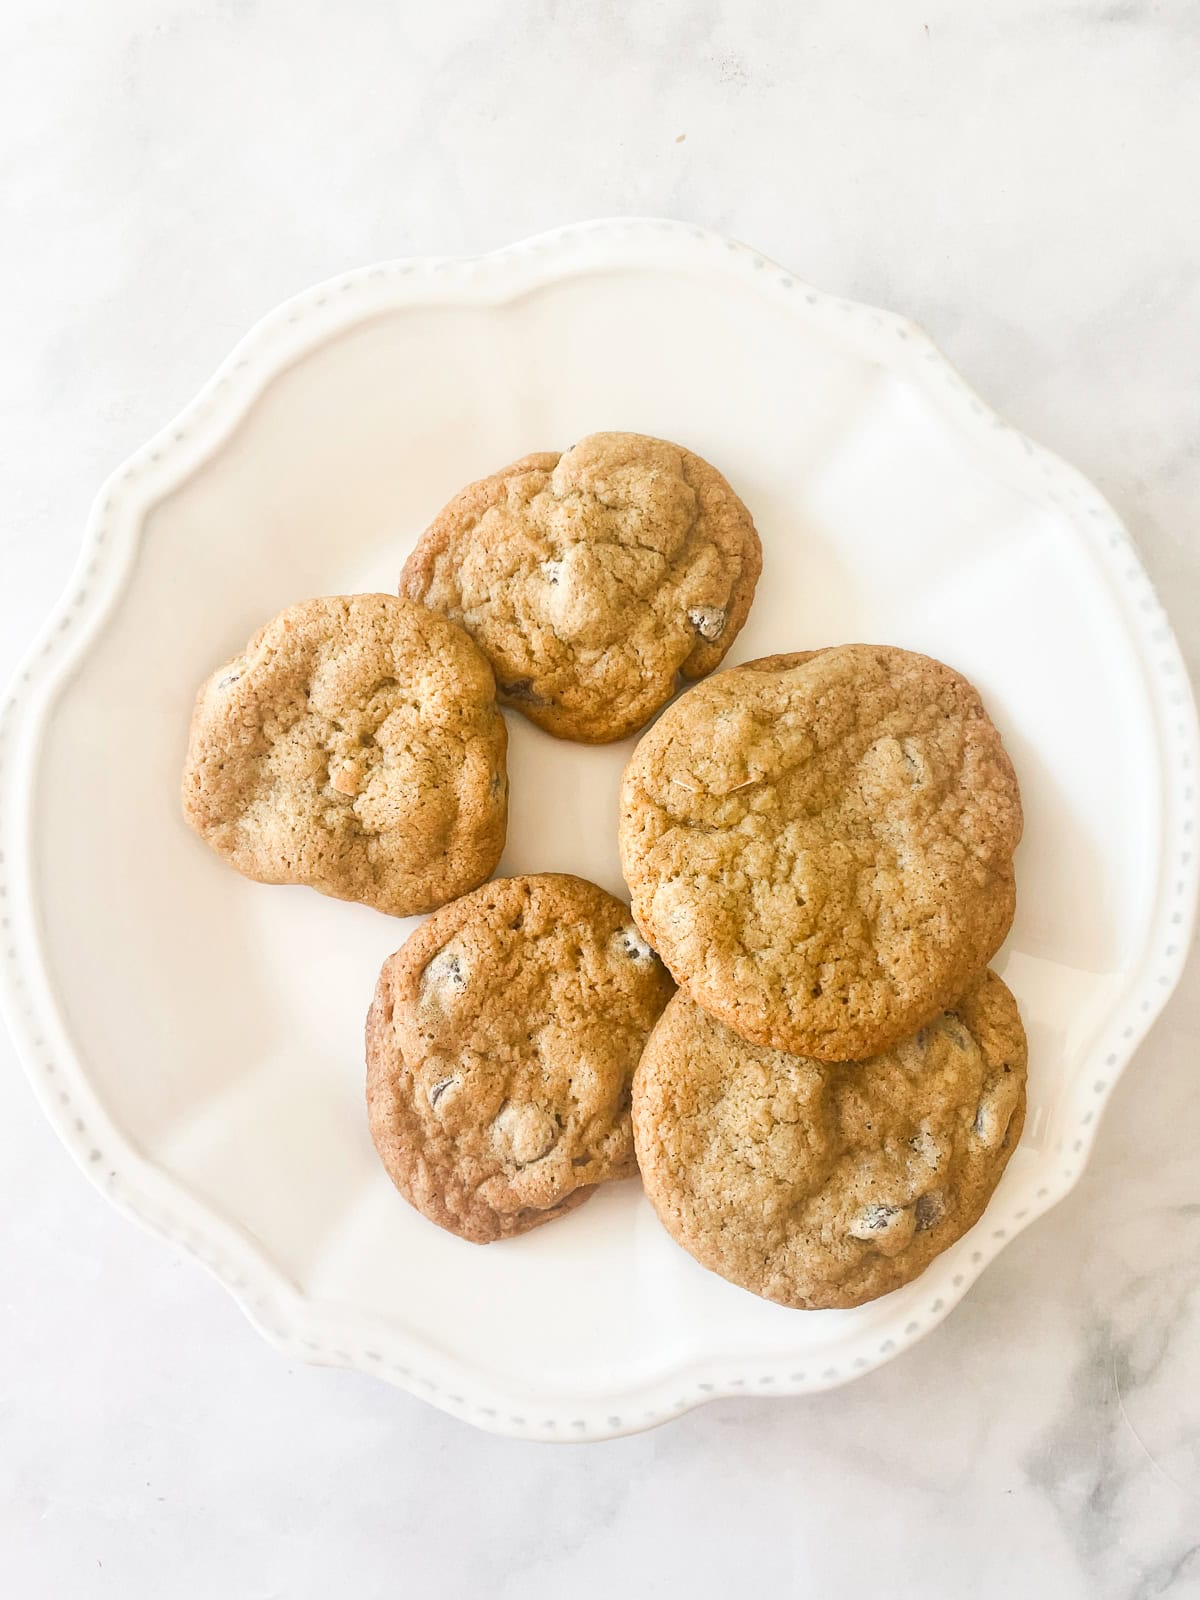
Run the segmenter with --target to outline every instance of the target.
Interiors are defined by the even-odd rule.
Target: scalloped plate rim
[[[791,1395],[833,1388],[885,1363],[944,1319],[1008,1241],[1070,1192],[1083,1170],[1111,1090],[1179,980],[1194,925],[1200,869],[1195,850],[1195,775],[1200,756],[1196,709],[1178,644],[1125,528],[1099,492],[1071,466],[1003,422],[970,388],[917,325],[896,314],[823,294],[747,245],[686,223],[656,218],[613,218],[570,225],[481,256],[400,258],[335,276],[286,300],[255,323],[180,414],[110,475],[92,506],[81,551],[62,595],[0,700],[0,886],[14,931],[0,931],[0,1004],[18,1053],[48,1119],[86,1175],[121,1211],[199,1260],[230,1290],[253,1326],[291,1358],[377,1375],[486,1430],[519,1437],[569,1441],[616,1437],[657,1425],[713,1399],[748,1394]],[[1158,884],[1145,947],[1131,970],[1123,999],[1087,1057],[1097,1065],[1084,1122],[1076,1105],[1074,1162],[1057,1184],[1043,1187],[1007,1228],[990,1230],[957,1287],[936,1299],[923,1322],[876,1344],[877,1329],[839,1369],[737,1372],[708,1358],[681,1361],[644,1384],[572,1407],[515,1396],[464,1361],[449,1361],[419,1339],[306,1297],[242,1227],[195,1198],[183,1183],[146,1158],[109,1120],[61,1023],[42,957],[30,859],[31,801],[42,731],[57,697],[112,612],[138,553],[142,523],[149,507],[198,468],[234,432],[265,387],[291,363],[351,327],[385,311],[441,302],[497,305],[582,270],[663,266],[735,270],[802,314],[846,310],[878,331],[881,362],[954,403],[956,430],[975,434],[1006,479],[1018,478],[1033,500],[1067,510],[1076,532],[1117,596],[1145,678],[1164,779],[1164,836],[1179,877]]]

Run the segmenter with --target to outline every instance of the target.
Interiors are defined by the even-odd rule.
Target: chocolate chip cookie
[[[506,733],[489,664],[465,633],[442,617],[387,593],[314,599],[286,609],[259,631],[241,654],[217,669],[200,690],[193,716],[183,787],[184,818],[213,849],[241,872],[260,882],[302,884],[400,916],[428,910],[479,884],[494,869],[503,848],[507,822]]]
[[[633,433],[592,434],[563,454],[533,454],[459,492],[426,531],[403,569],[399,592],[449,616],[473,636],[494,666],[500,699],[557,737],[587,742],[609,742],[634,732],[674,693],[678,678],[699,679],[720,663],[746,619],[761,566],[761,545],[746,507],[715,468],[680,446]]]
[[[545,874],[496,880],[436,912],[383,966],[367,1022],[367,1102],[372,1135],[384,1166],[400,1192],[431,1221],[475,1243],[517,1235],[566,1213],[587,1198],[596,1184],[635,1173],[629,1106],[631,1078],[647,1037],[673,990],[670,977],[634,927],[627,906],[591,883],[569,875]]]
[[[1014,999],[999,977],[987,972],[971,990],[917,1034],[868,1061],[828,1064],[750,1044],[681,994],[671,1001],[651,1037],[634,1079],[633,1116],[637,1156],[647,1192],[664,1226],[702,1265],[759,1295],[795,1308],[854,1307],[911,1281],[979,1219],[1020,1137],[1025,1108],[1026,1042]]]
[[[1011,925],[1015,902],[1012,856],[1023,828],[1019,792],[1011,763],[975,689],[957,672],[927,657],[887,646],[853,645],[761,659],[718,675],[684,694],[640,741],[624,773],[620,830],[621,856],[637,922],[682,987],[695,1000],[750,1041],[826,1060],[858,1059],[880,1052],[932,1019],[981,973]]]

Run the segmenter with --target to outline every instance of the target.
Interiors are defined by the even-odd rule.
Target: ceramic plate
[[[343,1364],[385,1378],[482,1427],[528,1437],[580,1439],[635,1431],[726,1393],[788,1394],[834,1386],[896,1355],[946,1316],[1008,1239],[1049,1209],[1080,1177],[1108,1092],[1180,974],[1195,902],[1195,714],[1175,640],[1124,529],[1086,481],[992,415],[909,321],[820,294],[746,247],[678,224],[636,221],[574,227],[477,260],[409,260],[358,271],[291,300],[253,330],[183,415],[114,475],[98,498],[71,586],[5,699],[0,734],[0,970],[12,1032],[46,1112],[85,1171],[118,1206],[206,1263],[288,1358]],[[682,441],[722,469],[752,510],[764,541],[765,574],[734,660],[850,640],[882,641],[942,656],[977,683],[1017,765],[1026,805],[1016,925],[996,965],[1019,999],[1031,1042],[1029,1112],[1021,1144],[982,1222],[910,1286],[853,1312],[794,1312],[764,1302],[701,1270],[665,1235],[635,1182],[611,1186],[555,1226],[481,1250],[438,1230],[397,1197],[374,1157],[363,1108],[362,1024],[379,964],[413,926],[297,888],[257,887],[222,865],[182,824],[177,795],[191,701],[199,681],[281,606],[318,593],[392,588],[413,538],[458,486],[532,449],[557,449],[602,428],[642,431]],[[512,821],[501,872],[575,871],[623,895],[615,835],[619,775],[631,747],[560,744],[510,714]]]

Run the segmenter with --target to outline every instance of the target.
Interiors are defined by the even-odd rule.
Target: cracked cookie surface
[[[667,972],[636,930],[627,906],[590,882],[568,875],[543,874],[496,880],[436,912],[383,966],[367,1022],[367,1104],[372,1135],[385,1168],[401,1193],[430,1220],[468,1240],[483,1243],[523,1233],[576,1207],[602,1182],[635,1174],[629,1106],[632,1075],[648,1035],[674,988]]]
[[[398,916],[431,909],[477,885],[494,869],[503,848],[507,821],[506,732],[488,663],[463,631],[419,606],[384,593],[314,599],[288,608],[259,630],[241,653],[211,675],[196,700],[183,783],[184,818],[209,845],[242,873],[261,882],[306,884],[328,895],[361,902]]]
[[[687,994],[752,1042],[831,1061],[874,1055],[927,1022],[982,972],[1010,927],[1016,901],[1012,857],[1023,827],[1019,793],[1011,763],[975,689],[954,670],[925,656],[885,646],[853,645],[767,658],[719,674],[681,697],[640,741],[624,773],[619,831],[622,863],[637,922]]]
[[[604,743],[634,733],[675,691],[678,677],[698,679],[718,666],[746,619],[761,566],[761,547],[750,514],[720,473],[701,458],[674,444],[633,433],[591,434],[564,454],[533,454],[459,492],[424,533],[404,568],[399,592],[449,616],[475,638],[495,668],[499,698],[559,738]]]
[[[860,1304],[908,1283],[979,1219],[1020,1137],[1025,1107],[1026,1041],[1014,999],[1002,981],[991,972],[927,1027],[881,1055],[862,1062],[825,1063],[749,1044],[680,993],[671,1001],[651,1036],[634,1080],[633,1117],[637,1155],[646,1190],[664,1226],[702,1265],[758,1295],[797,1308],[844,1308]]]

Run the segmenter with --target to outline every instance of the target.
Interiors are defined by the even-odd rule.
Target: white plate
[[[579,1439],[637,1430],[728,1392],[796,1393],[831,1386],[881,1363],[936,1325],[1012,1235],[1059,1200],[1079,1177],[1109,1090],[1179,976],[1195,906],[1196,716],[1175,641],[1125,531],[1078,474],[997,420],[908,321],[821,295],[747,248],[678,224],[637,221],[575,227],[478,260],[405,261],[353,273],[288,302],[251,332],[185,413],[114,476],[100,494],[71,586],[6,698],[0,725],[0,967],[9,1023],[46,1111],[85,1171],[116,1204],[207,1263],[288,1357],[345,1364],[384,1377],[483,1427],[524,1436]],[[719,465],[752,509],[765,543],[764,580],[732,659],[847,640],[886,641],[943,656],[977,683],[1013,754],[1027,803],[1017,922],[997,965],[1018,996],[1031,1040],[1030,1108],[1021,1145],[983,1221],[908,1288],[853,1312],[799,1313],[765,1303],[704,1272],[667,1238],[635,1183],[611,1186],[573,1216],[521,1239],[480,1250],[435,1229],[395,1195],[373,1155],[363,1108],[362,1024],[378,965],[412,926],[299,889],[259,888],[220,865],[180,821],[177,788],[193,691],[203,676],[285,603],[332,591],[392,587],[412,538],[459,485],[519,455],[612,427],[674,437]],[[512,825],[502,871],[572,870],[622,893],[615,838],[617,780],[630,745],[591,749],[557,742],[511,716]]]

